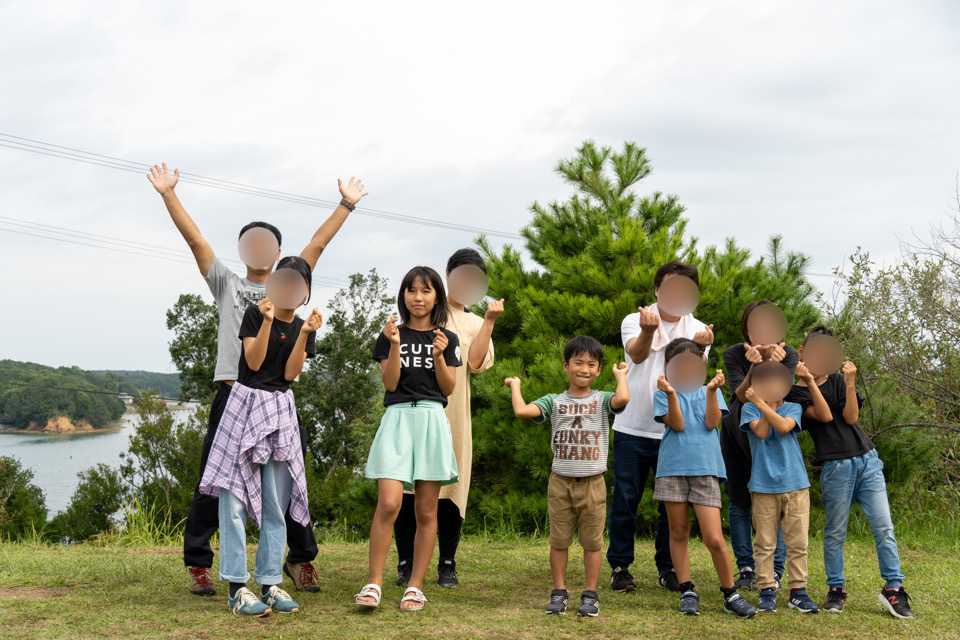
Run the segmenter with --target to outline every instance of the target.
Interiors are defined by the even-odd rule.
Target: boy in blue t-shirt
[[[763,361],[752,368],[751,386],[746,392],[747,403],[741,409],[741,430],[747,432],[752,456],[751,478],[747,486],[751,494],[757,566],[757,585],[760,590],[759,609],[763,612],[776,612],[776,584],[773,569],[773,555],[776,548],[778,525],[782,526],[786,543],[790,593],[789,607],[804,613],[817,613],[819,609],[806,593],[809,520],[809,481],[797,435],[801,428],[801,405],[783,400],[793,386],[793,376],[783,364],[775,361]]]

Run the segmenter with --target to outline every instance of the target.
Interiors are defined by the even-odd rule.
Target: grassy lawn
[[[701,597],[701,617],[688,618],[677,615],[677,596],[655,586],[652,541],[638,541],[637,556],[644,561],[633,566],[638,592],[618,595],[601,585],[601,617],[579,620],[574,613],[549,618],[542,612],[550,591],[547,542],[540,540],[501,540],[470,536],[462,542],[459,561],[460,587],[442,591],[428,581],[426,611],[402,614],[398,609],[401,590],[393,585],[395,554],[388,559],[387,585],[381,610],[362,611],[352,606],[352,595],[365,583],[367,546],[347,543],[322,545],[316,562],[322,591],[317,594],[294,594],[302,608],[300,614],[271,616],[255,620],[242,619],[227,612],[225,584],[216,596],[203,598],[189,594],[178,547],[113,547],[95,543],[65,547],[24,544],[0,544],[0,638],[403,638],[622,638],[648,636],[662,638],[894,638],[957,638],[960,633],[960,609],[956,595],[960,589],[960,544],[956,540],[901,544],[901,556],[917,619],[904,621],[889,617],[876,598],[880,584],[874,548],[869,540],[850,540],[847,545],[848,606],[844,614],[803,615],[788,609],[782,595],[778,612],[743,621],[724,614],[710,557],[699,541],[692,545],[693,577]],[[819,604],[825,596],[821,541],[810,540],[810,594]],[[571,554],[568,586],[575,613],[583,581],[582,559],[577,548]],[[756,592],[745,594],[756,604]]]

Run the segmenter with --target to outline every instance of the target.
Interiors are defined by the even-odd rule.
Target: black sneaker
[[[775,573],[774,579],[775,579],[776,586],[776,590],[779,591],[782,589],[782,573]]]
[[[672,569],[659,571],[658,583],[660,587],[672,592],[680,592],[681,590],[675,571]]]
[[[729,596],[724,598],[724,612],[735,614],[741,618],[751,618],[757,614],[758,610],[748,602],[739,594],[735,592]]]
[[[586,590],[582,592],[581,601],[578,613],[578,617],[597,617],[599,613],[599,600],[597,592]]]
[[[739,576],[734,585],[738,590],[742,589],[749,590],[756,590],[757,587],[756,582],[756,576],[753,567],[745,567],[739,571]]]
[[[897,618],[904,619],[913,618],[915,615],[909,605],[909,596],[903,587],[896,589],[889,589],[884,586],[879,596],[879,600],[883,603],[892,615]]]
[[[564,614],[566,611],[566,606],[568,599],[568,592],[564,589],[554,589],[551,593],[550,601],[546,608],[546,614],[553,615]]]
[[[627,569],[618,566],[613,569],[610,582],[612,590],[623,593],[633,592],[637,590],[631,574]]]
[[[459,582],[456,573],[456,562],[451,559],[440,559],[438,566],[438,575],[437,586],[446,588],[458,586]]]
[[[693,590],[689,590],[682,593],[680,599],[679,613],[683,615],[695,615],[699,616],[699,597]]]
[[[822,607],[823,611],[835,613],[841,613],[843,610],[847,595],[842,587],[834,587],[829,590],[825,601]]]
[[[401,587],[406,586],[411,577],[412,571],[412,561],[405,560],[401,560],[398,565],[397,571],[396,586]]]

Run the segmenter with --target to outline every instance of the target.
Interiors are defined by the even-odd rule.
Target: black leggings
[[[439,553],[439,560],[454,560],[461,536],[462,520],[459,508],[451,499],[439,499],[437,515],[438,523]],[[417,527],[415,508],[415,494],[404,494],[400,511],[394,525],[394,531],[399,559],[405,561],[412,562],[414,554],[414,544]]]
[[[198,483],[186,522],[184,534],[184,565],[190,567],[211,568],[214,554],[208,541],[219,528],[218,497],[200,493]],[[318,549],[313,530],[309,523],[305,526],[291,519],[288,507],[286,514],[286,527],[288,550],[287,561],[293,564],[312,561],[318,553]],[[221,382],[210,409],[208,428],[202,447],[200,473],[201,479],[204,471],[217,428],[221,419],[232,387]],[[306,456],[306,431],[301,423],[299,427],[301,441]]]

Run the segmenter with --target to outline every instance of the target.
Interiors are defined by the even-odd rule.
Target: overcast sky
[[[336,178],[360,175],[371,191],[361,206],[515,233],[530,219],[529,204],[566,197],[568,190],[551,169],[587,138],[618,147],[627,139],[646,147],[655,169],[639,190],[673,192],[688,207],[689,230],[708,245],[732,236],[759,255],[772,233],[784,233],[788,247],[811,254],[815,273],[828,273],[859,245],[883,259],[897,255],[897,240],[942,218],[954,197],[960,154],[960,4],[948,1],[880,2],[700,2],[400,3],[74,2],[0,3],[0,132],[139,162],[165,162],[196,174],[328,200],[338,200]],[[10,277],[0,321],[1,357],[59,366],[170,371],[164,313],[184,291],[211,296],[194,264],[79,245],[10,232],[30,230],[0,219],[0,249]],[[0,147],[0,216],[180,250],[187,249],[146,176]],[[375,267],[395,285],[410,266],[423,263],[441,268],[452,250],[472,244],[472,234],[353,215],[319,262],[316,275],[343,283],[349,274]],[[219,256],[237,260],[236,232],[251,219],[269,220],[283,229],[285,253],[297,253],[330,211],[183,183],[177,193]],[[335,289],[316,287],[314,299],[323,303]]]

